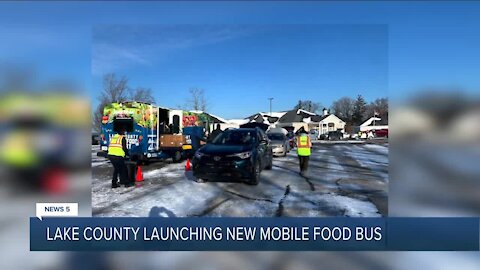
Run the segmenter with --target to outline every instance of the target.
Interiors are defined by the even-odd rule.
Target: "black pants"
[[[128,178],[128,173],[124,158],[119,156],[114,156],[110,155],[108,156],[114,168],[112,179],[112,185],[114,185],[118,183],[118,178],[120,175],[120,184],[127,184],[130,182]]]
[[[308,170],[309,156],[297,156],[299,157],[300,171],[301,173],[302,171],[302,173],[307,171]]]

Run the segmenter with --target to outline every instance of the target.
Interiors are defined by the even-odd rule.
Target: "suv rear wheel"
[[[256,160],[258,161],[254,164],[252,175],[249,183],[247,184],[254,185],[258,185],[260,177],[261,167],[260,161]]]
[[[270,155],[270,158],[268,163],[266,167],[264,168],[267,170],[271,170],[273,165],[273,155]]]

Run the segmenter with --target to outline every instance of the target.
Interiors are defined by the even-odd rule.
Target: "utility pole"
[[[275,98],[271,97],[269,98],[268,98],[270,102],[270,117],[272,117],[272,100]]]

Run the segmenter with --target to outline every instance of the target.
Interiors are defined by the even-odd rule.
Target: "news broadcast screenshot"
[[[0,1],[0,269],[64,270],[175,269],[289,270],[350,269],[443,269],[480,270],[480,1],[159,1],[56,1]]]

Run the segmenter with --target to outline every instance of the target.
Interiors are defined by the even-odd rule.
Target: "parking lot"
[[[196,183],[191,171],[185,171],[185,163],[158,162],[142,167],[145,181],[136,183],[136,187],[111,189],[111,181],[112,167],[107,160],[96,156],[97,147],[92,145],[92,216],[173,216],[182,217],[193,216],[270,217],[274,216],[309,217],[343,216],[356,217],[375,217],[388,215],[388,143],[381,142],[373,144],[314,144],[307,178],[300,176],[298,161],[295,150],[289,152],[286,157],[274,157],[273,170],[262,170],[260,183],[256,186],[247,185],[243,183],[233,182],[229,178],[214,182]]]

